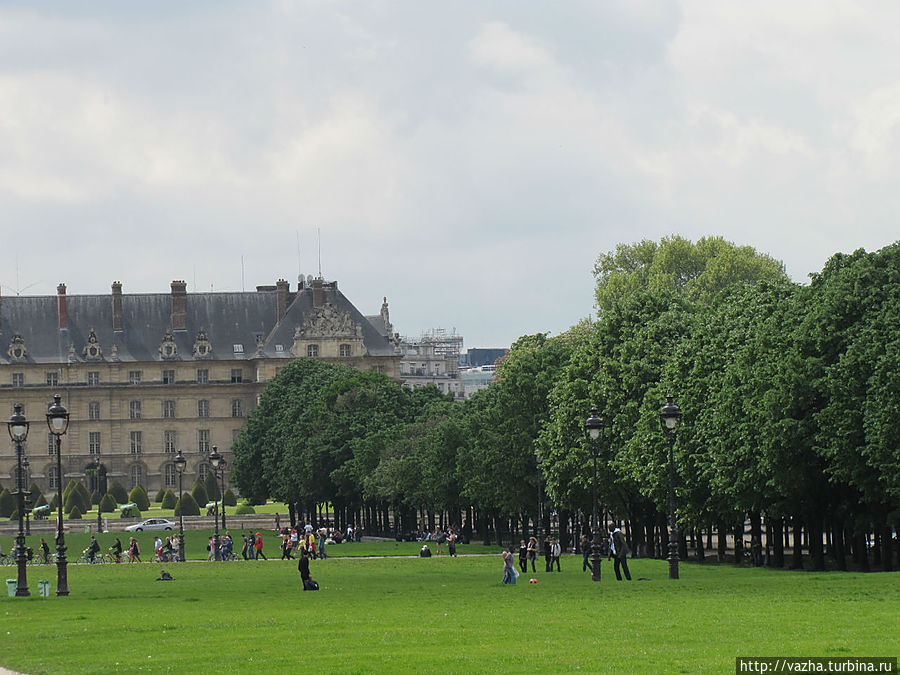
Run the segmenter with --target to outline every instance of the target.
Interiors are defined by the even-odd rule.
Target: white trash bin
[[[49,597],[50,593],[50,585],[49,581],[45,580],[41,580],[38,582],[39,590],[39,595],[42,597]]]
[[[8,579],[6,580],[8,591],[9,597],[15,597],[16,593],[17,585],[17,579]]]

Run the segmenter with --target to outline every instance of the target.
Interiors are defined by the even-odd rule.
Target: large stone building
[[[338,289],[337,283],[309,277],[293,291],[284,279],[251,292],[187,293],[185,281],[172,281],[170,294],[124,294],[121,283],[114,281],[110,295],[67,295],[65,284],[59,284],[57,296],[0,297],[0,410],[11,416],[14,404],[22,403],[31,426],[25,448],[29,462],[28,482],[36,482],[44,491],[56,489],[58,479],[53,444],[44,416],[54,394],[59,393],[72,418],[62,442],[63,486],[70,478],[87,479],[89,489],[117,480],[127,488],[140,484],[152,495],[159,489],[177,487],[177,477],[172,459],[180,448],[188,461],[183,480],[185,488],[211,470],[207,458],[213,445],[232,463],[231,446],[264,386],[290,358],[311,357],[383,373],[399,381],[401,356],[385,302],[379,315],[367,320]],[[0,485],[12,487],[16,455],[11,441],[0,445]],[[99,476],[92,469],[100,458]]]

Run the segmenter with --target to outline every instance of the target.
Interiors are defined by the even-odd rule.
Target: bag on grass
[[[311,579],[304,580],[304,590],[315,591],[319,590],[319,586],[318,583],[310,578]]]

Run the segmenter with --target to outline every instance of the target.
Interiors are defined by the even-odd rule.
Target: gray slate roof
[[[113,360],[112,345],[117,344],[119,362],[167,361],[158,352],[167,330],[171,329],[172,295],[166,294],[122,294],[123,330],[113,332],[112,295],[67,295],[67,329],[58,328],[57,296],[10,296],[0,298],[0,364],[14,363],[6,353],[15,334],[23,336],[27,350],[26,363],[64,363],[70,360],[69,345],[74,345],[74,357],[77,362],[89,361],[81,355],[92,328],[98,339],[104,361]],[[190,293],[186,294],[186,330],[172,332],[178,351],[177,360],[211,360],[250,358],[257,356],[257,335],[265,340],[264,357],[289,357],[295,328],[312,308],[312,290],[308,288],[288,296],[290,303],[283,321],[277,323],[276,292],[268,290],[250,292]],[[339,309],[349,311],[354,321],[363,325],[363,339],[371,355],[394,354],[391,343],[335,288],[325,290],[327,300]],[[193,346],[200,329],[205,330],[213,353],[207,359],[194,359]],[[276,354],[275,344],[283,344],[285,352]],[[234,353],[234,345],[243,345],[243,353]]]

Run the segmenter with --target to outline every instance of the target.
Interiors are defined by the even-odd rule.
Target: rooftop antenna
[[[317,227],[318,239],[318,275],[320,279],[322,278],[321,257],[321,233],[320,228]]]

